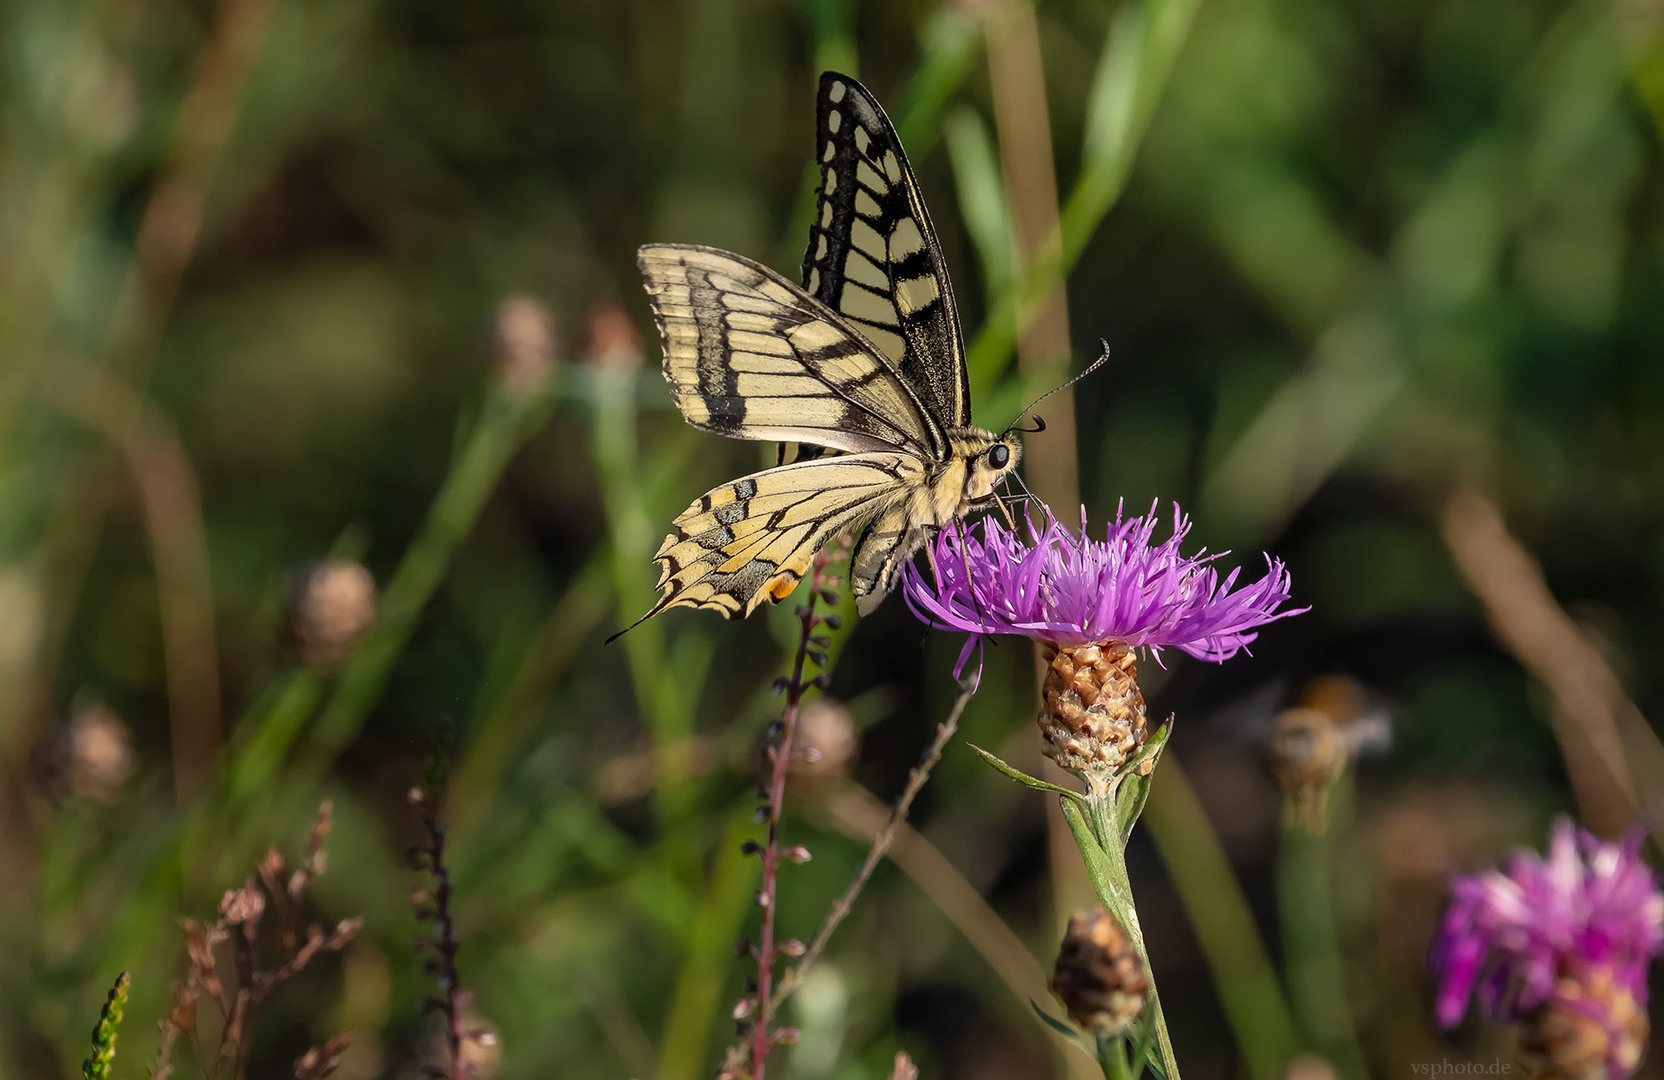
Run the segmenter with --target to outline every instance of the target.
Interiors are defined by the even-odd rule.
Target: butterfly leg
[[[968,537],[963,518],[954,522],[959,535],[959,543],[965,576],[966,586],[979,620],[986,624],[988,620],[980,604],[971,570],[968,555]]]
[[[995,501],[1006,520],[1009,527],[1015,532],[1017,528],[1014,516],[1004,497],[1000,493],[996,492],[994,494]]]
[[[942,584],[942,580],[940,572],[936,562],[933,543],[927,541],[923,546],[927,557],[927,561],[930,567],[933,581],[939,590]]]

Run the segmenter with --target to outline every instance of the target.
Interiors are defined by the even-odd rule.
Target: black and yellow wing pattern
[[[680,514],[655,557],[661,567],[661,598],[645,618],[674,605],[714,609],[731,618],[746,615],[765,599],[787,596],[826,539],[877,514],[922,478],[926,462],[945,453],[945,433],[889,361],[837,314],[767,267],[728,252],[696,246],[646,245],[638,257],[663,344],[663,372],[678,407],[692,426],[738,438],[809,442],[846,452],[841,456],[773,468],[713,489]]]
[[[856,81],[834,71],[821,77],[817,106],[817,134],[821,179],[817,210],[803,264],[804,288],[846,318],[883,352],[942,424],[953,428],[971,424],[969,382],[959,321],[941,250],[913,173],[895,130],[875,98]]]
[[[802,266],[802,282],[807,292],[842,314],[892,360],[940,422],[952,427],[971,423],[969,388],[960,328],[952,291],[937,239],[914,176],[895,130],[877,100],[856,81],[834,71],[822,75],[817,106],[817,141],[820,176],[815,213]],[[815,459],[828,449],[809,443],[788,443],[781,445],[776,463]]]
[[[663,343],[663,371],[675,402],[691,426],[738,438],[796,440],[849,452],[900,449],[931,460],[946,453],[946,436],[941,426],[888,359],[876,352],[846,320],[772,270],[747,258],[713,248],[658,244],[641,247],[638,258]]]
[[[958,317],[937,240],[897,134],[872,95],[848,76],[828,72],[821,79],[817,110],[817,153],[822,177],[800,287],[750,259],[704,246],[654,244],[641,247],[639,261],[664,347],[663,371],[675,402],[691,426],[733,437],[780,441],[779,466],[713,488],[681,513],[658,551],[660,598],[644,619],[677,605],[710,609],[734,619],[791,592],[822,545],[842,531],[866,528],[853,556],[851,583],[865,613],[893,585],[900,566],[930,532],[984,501],[991,483],[1014,465],[1020,446],[991,466],[972,467],[978,455],[1007,438],[970,428],[969,387]]]

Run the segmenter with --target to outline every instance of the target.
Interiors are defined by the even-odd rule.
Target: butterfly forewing
[[[736,437],[806,442],[854,453],[899,449],[933,460],[946,451],[943,430],[887,358],[875,352],[847,322],[772,270],[733,254],[709,248],[678,245],[646,245],[638,257],[664,345],[663,370],[677,405],[692,426]]]
[[[734,437],[781,441],[780,466],[710,490],[679,517],[658,552],[661,597],[645,618],[677,606],[711,609],[735,619],[791,592],[825,543],[839,532],[864,530],[851,556],[851,586],[865,614],[894,586],[900,568],[928,535],[982,504],[1021,451],[1015,441],[971,428],[968,383],[958,320],[937,241],[899,141],[876,101],[852,79],[829,73],[822,78],[819,102],[820,198],[800,288],[757,262],[712,248],[648,244],[638,258],[664,346],[663,370],[676,404],[691,425]],[[996,441],[1009,444],[998,466],[973,467]]]
[[[940,425],[966,427],[971,420],[968,378],[958,317],[937,239],[898,137],[877,101],[853,79],[829,71],[822,76],[817,107],[821,180],[817,210],[802,270],[806,290],[843,316],[892,360]]]
[[[744,617],[763,601],[783,599],[803,577],[813,556],[832,536],[885,509],[920,479],[924,466],[913,456],[903,452],[854,454],[771,469],[717,487],[694,502],[677,520],[655,557],[661,568],[661,598],[644,619],[671,607],[683,606],[716,610],[730,618]]]

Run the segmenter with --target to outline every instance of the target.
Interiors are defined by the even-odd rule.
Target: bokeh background
[[[142,1076],[185,959],[178,917],[208,918],[270,843],[295,856],[321,798],[336,824],[308,917],[366,919],[359,939],[282,988],[253,1031],[251,1077],[289,1077],[302,1050],[350,1028],[341,1078],[410,1077],[435,1053],[403,849],[422,834],[405,794],[437,747],[448,764],[461,978],[498,1040],[499,1077],[712,1077],[746,972],[732,945],[755,926],[752,787],[794,627],[785,608],[737,624],[679,611],[604,645],[651,601],[656,540],[687,501],[772,451],[689,431],[668,403],[633,250],[648,240],[718,244],[795,274],[810,209],[814,84],[824,67],[857,74],[890,107],[931,206],[968,330],[979,421],[1003,428],[1026,397],[1110,348],[1108,367],[1042,408],[1053,429],[1030,439],[1029,481],[1065,516],[1183,505],[1202,544],[1257,573],[1262,550],[1288,560],[1303,616],[1269,626],[1249,656],[1215,667],[1174,654],[1143,669],[1153,715],[1177,714],[1177,733],[1129,858],[1142,917],[1185,1074],[1273,1080],[1299,1052],[1321,1052],[1339,1077],[1407,1077],[1416,1063],[1507,1058],[1507,1035],[1473,1020],[1448,1036],[1430,1028],[1424,953],[1451,872],[1491,863],[1566,812],[1611,836],[1658,798],[1664,757],[1646,717],[1664,714],[1664,9],[1654,0],[1057,0],[938,4],[800,0],[10,0],[0,12],[0,1078],[75,1076],[100,1002],[118,970],[134,979],[115,1075]],[[1038,771],[1032,654],[1014,642],[989,652],[983,684],[898,846],[787,1013],[803,1036],[774,1066],[796,1080],[879,1078],[904,1048],[931,1078],[1092,1076],[1037,1011],[1062,1014],[1042,986],[1068,911],[1091,895],[1045,801],[977,762],[966,739]],[[953,635],[930,634],[894,601],[837,637],[821,774],[793,781],[786,830],[816,856],[782,883],[783,930],[809,937],[953,696]],[[1319,703],[1370,749],[1332,793],[1322,840],[1288,826],[1263,747],[1283,708]],[[361,562],[381,592],[377,624],[339,657],[293,614],[308,568],[326,558]]]

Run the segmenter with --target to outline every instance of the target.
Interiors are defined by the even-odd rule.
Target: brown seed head
[[[338,663],[347,657],[374,617],[377,597],[373,578],[361,564],[343,559],[329,559],[312,565],[298,573],[292,581],[285,630],[287,639],[299,659],[308,666],[327,667]]]
[[[228,891],[223,895],[220,910],[223,922],[228,926],[233,926],[258,922],[264,912],[265,904],[265,896],[255,884],[253,879],[248,879],[242,888]]]
[[[44,786],[56,793],[104,804],[116,803],[135,766],[135,755],[130,732],[117,714],[103,704],[90,704],[77,709],[68,723],[33,752],[33,764]]]
[[[460,1059],[453,1070],[444,1031],[433,1030],[417,1044],[417,1057],[424,1074],[441,1076],[454,1080],[491,1080],[499,1071],[502,1054],[501,1039],[494,1025],[469,1011],[461,1020]]]
[[[835,699],[821,696],[803,706],[798,715],[794,740],[794,756],[789,766],[791,779],[818,785],[845,778],[860,748],[854,722],[847,709]]]
[[[615,305],[598,307],[590,314],[587,362],[604,371],[633,372],[639,370],[643,361],[643,347],[641,338],[634,323],[623,309]]]
[[[897,1051],[892,1070],[888,1080],[918,1080],[919,1070],[905,1051]]]
[[[1150,984],[1135,948],[1120,924],[1102,908],[1083,909],[1071,917],[1055,964],[1052,988],[1063,1002],[1071,1018],[1084,1029],[1099,1037],[1122,1033],[1143,1011]]]
[[[1107,789],[1109,777],[1144,745],[1148,732],[1144,700],[1137,684],[1135,656],[1129,647],[1119,642],[1078,646],[1045,645],[1045,657],[1048,668],[1042,688],[1043,703],[1037,720],[1044,739],[1043,752],[1064,768],[1082,777],[1094,790]]]
[[[1345,736],[1336,719],[1327,711],[1297,706],[1278,714],[1268,746],[1269,763],[1285,795],[1285,816],[1291,821],[1303,821],[1312,833],[1322,833],[1326,821],[1327,791],[1343,773],[1352,755]]]
[[[294,1069],[297,1080],[324,1080],[337,1070],[350,1044],[350,1034],[342,1033],[333,1037],[323,1046],[310,1049],[296,1061]]]
[[[1545,1080],[1623,1080],[1635,1071],[1644,1053],[1650,1032],[1648,1013],[1627,987],[1613,979],[1611,969],[1597,964],[1580,972],[1562,972],[1549,999],[1526,1015],[1520,1026],[1520,1044],[1536,1071],[1536,1076]]]
[[[511,393],[528,393],[540,388],[553,372],[558,359],[558,343],[553,317],[541,302],[527,295],[513,293],[499,303],[493,325],[493,361],[500,384]]]
[[[1317,1054],[1300,1054],[1290,1061],[1283,1074],[1283,1080],[1336,1080],[1336,1073],[1332,1063]]]

